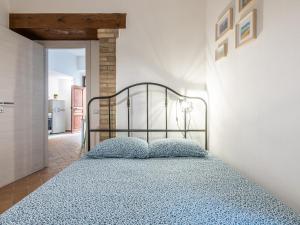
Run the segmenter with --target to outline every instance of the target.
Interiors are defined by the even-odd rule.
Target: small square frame
[[[219,44],[216,50],[215,51],[215,61],[217,61],[227,56],[228,54],[228,39],[226,39],[226,40]]]

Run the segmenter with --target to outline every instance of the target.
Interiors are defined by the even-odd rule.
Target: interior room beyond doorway
[[[55,135],[62,134],[81,133],[81,135],[77,135],[81,140],[83,144],[84,136],[85,111],[86,99],[86,52],[84,48],[50,49],[47,50],[48,66],[48,134],[52,136]]]

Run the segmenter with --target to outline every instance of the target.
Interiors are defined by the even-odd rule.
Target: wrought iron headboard
[[[91,144],[91,133],[99,132],[98,133],[104,132],[108,132],[111,139],[113,132],[123,132],[127,133],[129,138],[131,132],[145,132],[147,135],[147,142],[149,142],[149,133],[154,132],[158,132],[160,133],[165,132],[165,137],[168,138],[168,132],[180,132],[184,133],[184,137],[186,138],[188,132],[197,132],[204,133],[205,137],[205,148],[208,149],[207,118],[207,103],[203,98],[199,97],[191,97],[180,94],[176,91],[164,85],[158,83],[146,82],[142,82],[144,83],[139,83],[131,85],[121,90],[115,94],[110,96],[104,96],[94,97],[90,99],[88,103],[87,116],[88,145],[88,151],[90,150]],[[204,115],[205,117],[205,125],[204,129],[187,129],[187,113],[185,109],[184,114],[184,129],[168,129],[168,92],[171,92],[179,97],[186,99],[193,99],[198,100],[204,103],[205,111]],[[147,115],[146,113],[147,119],[147,129],[130,129],[130,89],[138,86],[146,86],[146,99]],[[149,86],[157,86],[162,87],[165,91],[165,129],[149,129]],[[127,90],[127,129],[117,129],[111,128],[111,99],[116,97]],[[91,129],[90,120],[90,113],[91,103],[96,100],[109,100],[108,106],[109,108],[108,112],[109,118],[108,117],[109,123],[109,129]]]

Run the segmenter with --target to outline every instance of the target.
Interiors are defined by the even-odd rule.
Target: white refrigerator
[[[63,100],[49,100],[49,104],[48,102],[49,108],[49,112],[51,116],[51,124],[52,132],[50,132],[54,134],[59,133],[64,133],[66,130],[66,118],[65,105],[65,101]]]

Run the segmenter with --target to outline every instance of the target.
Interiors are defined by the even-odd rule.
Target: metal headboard
[[[87,117],[88,144],[88,151],[90,150],[91,144],[91,133],[99,132],[98,133],[104,132],[108,132],[111,139],[113,132],[122,132],[127,133],[129,138],[131,132],[145,132],[147,135],[147,142],[149,142],[149,133],[154,132],[158,132],[160,133],[165,132],[165,137],[168,138],[168,132],[180,132],[184,133],[184,137],[186,138],[188,132],[199,132],[205,134],[205,148],[208,149],[208,145],[207,122],[207,103],[203,98],[199,97],[191,97],[180,94],[174,90],[164,85],[158,83],[146,82],[142,82],[144,83],[139,83],[131,85],[121,90],[115,94],[110,96],[104,96],[94,97],[88,102]],[[168,92],[171,92],[179,97],[186,99],[191,99],[198,100],[204,103],[205,111],[205,125],[204,129],[187,129],[187,113],[188,112],[184,111],[184,129],[168,129]],[[146,113],[147,119],[147,129],[130,129],[130,89],[138,86],[146,86],[146,99],[147,115]],[[165,129],[149,129],[149,86],[159,86],[165,90]],[[127,129],[115,129],[111,128],[111,99],[116,97],[124,92],[127,92]],[[91,129],[90,122],[90,113],[91,103],[96,100],[109,100],[108,108],[109,107],[108,111],[109,117],[109,129]]]

